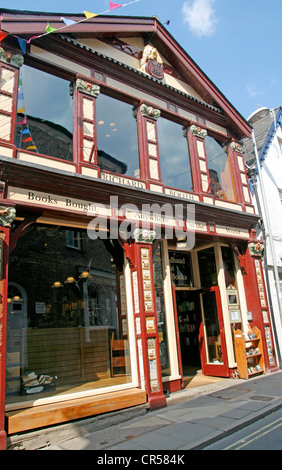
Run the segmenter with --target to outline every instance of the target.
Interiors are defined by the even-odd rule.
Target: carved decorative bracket
[[[206,137],[207,133],[208,132],[204,129],[195,125],[193,125],[189,128],[193,136],[194,135],[203,139]]]
[[[87,94],[96,98],[97,98],[100,93],[100,86],[83,80],[81,79],[77,79],[76,82],[76,90]]]
[[[3,226],[11,226],[11,225],[14,220],[16,213],[16,209],[13,207],[8,207],[0,206],[0,225]]]
[[[258,241],[256,242],[252,242],[248,244],[249,251],[251,256],[256,257],[262,257],[264,253],[264,246],[262,242]]]
[[[161,111],[152,107],[147,105],[148,104],[143,103],[140,107],[140,111],[142,116],[157,120],[160,116],[161,115]],[[137,112],[137,108],[133,108],[133,116],[136,117]]]
[[[231,142],[230,146],[232,150],[243,154],[244,152],[243,148],[240,144],[233,141],[234,142]]]
[[[8,51],[5,51],[1,46],[0,48],[0,61],[4,62],[9,65],[14,66],[18,68],[22,66],[24,62],[24,57],[20,54],[14,54]]]
[[[153,243],[156,237],[156,232],[153,230],[139,229],[135,229],[134,232],[134,237],[136,242],[143,243]]]

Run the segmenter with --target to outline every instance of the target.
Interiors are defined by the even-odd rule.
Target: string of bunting
[[[23,149],[22,144],[24,144],[25,150],[29,150],[36,151],[37,153],[37,149],[33,141],[28,124],[27,119],[25,112],[24,98],[23,91],[22,78],[20,77],[19,81],[18,106],[17,113],[20,119],[22,114],[24,116],[23,117],[22,121],[18,121],[17,124],[18,126],[22,126],[22,129],[20,130],[21,136],[21,149],[22,147]]]
[[[114,3],[110,1],[109,2],[110,9],[98,14],[86,11],[82,11],[86,17],[81,20],[76,21],[68,19],[61,17],[61,21],[63,21],[65,25],[60,28],[55,28],[49,25],[49,21],[46,27],[46,32],[42,34],[30,37],[28,40],[23,39],[16,36],[18,40],[20,46],[24,54],[26,51],[26,44],[29,44],[32,40],[49,34],[58,31],[58,32],[72,25],[81,23],[95,17],[108,13],[117,8],[124,7],[137,2],[141,0],[134,0],[127,3],[123,4]],[[1,29],[0,34],[0,42],[6,37],[7,37],[9,33]]]

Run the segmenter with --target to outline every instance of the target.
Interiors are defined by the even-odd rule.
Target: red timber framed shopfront
[[[249,368],[249,375],[274,371],[277,365],[262,270],[262,247],[255,238],[255,227],[259,219],[251,203],[240,140],[251,133],[249,125],[176,42],[156,18],[96,17],[68,27],[60,35],[61,15],[2,10],[1,29],[10,32],[0,44],[0,89],[1,261],[0,424],[1,448],[5,448],[7,435],[147,403],[152,410],[166,405],[166,393],[180,390],[186,375],[200,368],[205,376],[236,377],[239,369],[235,338],[240,330],[246,339],[254,326],[260,331],[262,339],[260,354],[264,359],[263,368]],[[58,31],[44,35],[47,21]],[[76,22],[82,19],[80,15],[63,15]]]

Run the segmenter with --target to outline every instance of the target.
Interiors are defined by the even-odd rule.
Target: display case
[[[244,379],[248,379],[253,376],[259,374],[265,374],[265,368],[261,334],[260,330],[256,327],[251,328],[246,335],[239,329],[234,330],[234,339],[235,353],[237,364],[237,368],[240,378]]]

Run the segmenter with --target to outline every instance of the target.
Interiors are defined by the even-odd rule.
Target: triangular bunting
[[[49,23],[49,21],[46,27],[46,31],[47,33],[51,33],[57,30],[57,28],[51,27]]]
[[[76,22],[72,20],[64,18],[65,17],[61,17],[60,20],[62,21],[68,26],[75,24],[76,24]]]
[[[124,5],[118,4],[116,4],[110,1],[109,0],[110,10],[112,10],[118,8],[123,6]]]
[[[96,14],[86,11],[84,11],[84,13],[86,17],[87,18],[91,18],[99,15],[97,14]]]
[[[23,38],[18,38],[18,41],[21,48],[24,54],[25,54],[26,50],[26,40],[22,39]]]
[[[2,41],[5,37],[9,36],[7,35],[9,34],[3,31],[0,31],[0,41]]]
[[[23,121],[21,121],[17,122],[17,125],[22,125],[27,124],[27,119],[25,118],[24,117]]]

